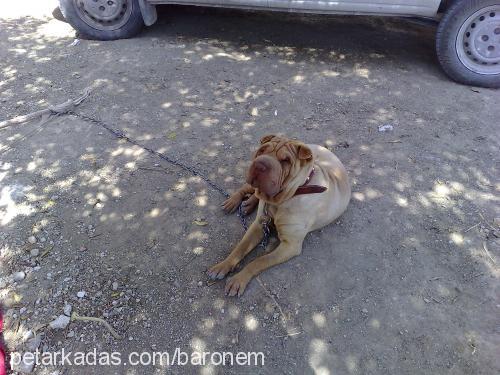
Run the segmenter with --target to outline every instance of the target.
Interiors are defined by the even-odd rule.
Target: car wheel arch
[[[156,6],[151,4],[146,0],[138,0],[138,1],[143,19],[144,23],[146,26],[150,26],[154,24],[157,20],[157,15]]]

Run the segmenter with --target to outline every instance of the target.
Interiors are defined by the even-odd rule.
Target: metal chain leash
[[[222,194],[226,199],[230,196],[223,188],[204,175],[196,169],[187,165],[180,161],[166,155],[146,146],[131,138],[121,131],[113,128],[101,120],[85,115],[76,113],[72,111],[68,111],[67,114],[76,117],[86,122],[94,124],[104,129],[110,133],[115,137],[119,139],[123,139],[127,142],[141,148],[149,153],[158,157],[200,178],[215,190]],[[238,216],[243,227],[246,231],[248,228],[242,208],[242,204],[239,204],[237,215]],[[59,113],[55,113],[54,114],[59,115]]]

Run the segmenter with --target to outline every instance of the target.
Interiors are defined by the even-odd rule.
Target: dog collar
[[[321,193],[327,190],[327,188],[323,186],[317,185],[308,185],[313,176],[315,172],[315,168],[313,167],[311,171],[304,184],[298,187],[294,195],[294,196],[306,194],[310,194]]]

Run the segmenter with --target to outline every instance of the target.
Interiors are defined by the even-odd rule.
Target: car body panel
[[[264,10],[272,10],[296,12],[311,13],[342,14],[392,15],[407,16],[435,17],[441,4],[441,0],[377,0],[373,1],[361,0],[340,0],[336,1],[326,0],[199,0],[145,0],[151,4],[177,4],[207,6]]]

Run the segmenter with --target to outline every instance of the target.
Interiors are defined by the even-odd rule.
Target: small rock
[[[201,281],[200,282],[199,280],[198,285],[200,288],[203,284],[203,282]]]
[[[35,248],[31,250],[30,253],[31,257],[37,257],[39,255],[40,251],[39,249]]]
[[[71,305],[67,303],[66,303],[63,310],[64,314],[64,315],[69,316],[71,316],[72,309],[72,305]]]
[[[27,311],[27,308],[25,307],[21,307],[19,313],[20,311],[21,316],[22,315]]]
[[[500,217],[497,217],[493,219],[493,224],[497,226],[498,227],[500,227]]]
[[[31,236],[29,237],[28,238],[28,242],[31,244],[35,244],[37,241],[35,236]]]
[[[13,273],[13,279],[16,283],[17,282],[24,280],[26,276],[25,272],[21,271],[20,271]]]
[[[66,336],[67,338],[71,338],[75,336],[75,332],[73,331],[69,331],[67,335]]]
[[[378,127],[378,131],[381,132],[385,132],[394,130],[394,126],[390,124],[383,124],[385,125],[381,125]]]
[[[365,308],[363,308],[362,311],[362,313],[367,314],[368,314],[368,310]]]
[[[31,330],[26,331],[23,335],[23,340],[24,342],[34,337],[33,331]]]
[[[84,298],[86,294],[86,292],[84,291],[80,291],[77,293],[77,297],[80,298]]]
[[[70,319],[68,316],[64,315],[60,315],[60,316],[48,324],[53,329],[65,329],[68,325],[70,323]]]
[[[35,358],[31,357],[29,358],[25,358],[25,354],[22,354],[22,357],[20,363],[18,363],[15,360],[13,364],[12,362],[12,370],[15,372],[27,373],[31,373],[33,370],[35,362]]]
[[[40,345],[42,340],[42,336],[43,335],[39,334],[34,337],[26,341],[26,349],[31,352],[34,352]]]
[[[118,281],[117,283],[116,281],[112,283],[112,290],[114,291],[118,290]]]

